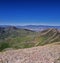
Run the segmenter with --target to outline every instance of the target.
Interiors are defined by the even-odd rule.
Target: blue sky
[[[0,0],[0,24],[4,25],[2,24],[13,25],[24,25],[29,24],[30,25],[35,24],[40,25],[38,24],[45,25],[60,25],[60,1],[58,0]]]

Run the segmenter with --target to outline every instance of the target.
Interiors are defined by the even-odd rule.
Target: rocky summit
[[[23,49],[13,50],[9,50],[4,52],[0,52],[0,63],[60,63],[60,45],[58,44],[48,44],[50,45],[41,46],[29,48]]]

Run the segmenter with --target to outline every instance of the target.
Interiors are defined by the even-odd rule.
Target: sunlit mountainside
[[[38,31],[36,31],[24,28],[19,28],[15,26],[5,26],[7,27],[3,26],[3,28],[1,25],[0,30],[0,51],[2,51],[8,49],[14,49],[27,48],[38,46],[43,46],[44,45],[53,43],[58,42],[60,41],[60,33],[59,29],[53,28],[49,27],[51,28],[47,28],[41,31],[36,32]]]

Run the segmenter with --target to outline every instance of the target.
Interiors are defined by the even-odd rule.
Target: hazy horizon
[[[40,25],[51,26],[60,26],[59,24],[34,24],[36,23],[32,24],[34,23],[29,24],[31,23],[27,24],[24,23],[20,24],[14,24],[10,23],[12,24],[0,24],[1,25],[6,25],[17,26],[21,26],[32,25],[38,25],[36,26]]]

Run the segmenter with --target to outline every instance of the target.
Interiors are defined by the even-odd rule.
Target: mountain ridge
[[[18,25],[0,25],[0,27],[6,27],[15,26],[17,28],[30,29],[31,30],[38,31],[42,31],[49,28],[56,28],[60,30],[60,26],[56,26],[46,25],[22,25],[24,26]]]
[[[37,46],[41,46],[52,43],[57,42],[59,42],[60,41],[59,37],[60,39],[60,31],[58,29],[54,28],[49,28],[42,31],[37,32],[29,29],[17,28],[14,26],[11,26],[7,27],[4,28],[3,26],[2,29],[0,26],[0,51],[2,51],[6,49],[6,48],[10,49],[9,48],[17,49],[22,48],[28,48]]]

